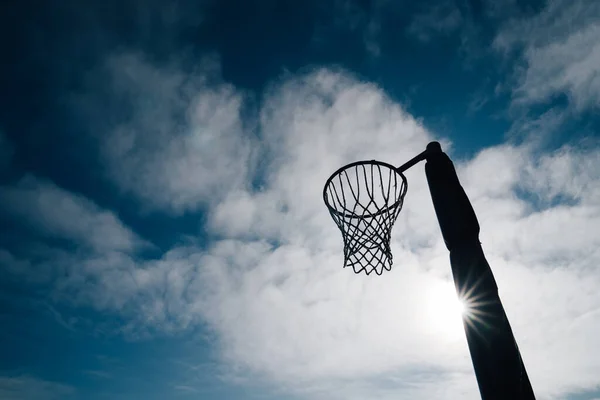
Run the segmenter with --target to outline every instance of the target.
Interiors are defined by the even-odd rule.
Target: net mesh
[[[368,276],[373,271],[380,276],[384,269],[390,271],[392,264],[392,255],[390,244],[392,228],[403,205],[404,197],[407,191],[407,182],[404,175],[388,164],[376,161],[364,161],[351,164],[338,170],[327,182],[324,189],[324,199],[332,217],[342,233],[344,244],[344,267],[352,267],[355,273],[365,272]]]

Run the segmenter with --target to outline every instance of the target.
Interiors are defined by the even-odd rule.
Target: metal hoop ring
[[[330,212],[339,216],[352,219],[357,218],[363,219],[364,218],[375,217],[385,212],[390,208],[396,207],[403,202],[406,193],[408,189],[408,183],[406,178],[402,172],[400,172],[398,168],[388,163],[375,160],[367,160],[363,161],[357,161],[341,167],[332,174],[327,180],[324,186],[323,193],[323,199]],[[393,203],[374,213],[370,213],[358,215],[354,214],[349,214],[339,211],[329,203],[329,200],[327,194],[330,186],[334,178],[336,177],[346,170],[361,165],[375,165],[387,168],[401,177],[403,184],[403,189],[398,199]]]

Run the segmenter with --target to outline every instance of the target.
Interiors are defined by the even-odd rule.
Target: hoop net
[[[344,243],[344,267],[352,267],[356,274],[364,271],[367,275],[374,271],[380,276],[384,269],[390,271],[392,264],[392,256],[390,245],[392,227],[402,209],[404,197],[407,191],[407,179],[391,165],[373,160],[353,163],[341,168],[332,175],[325,184],[323,196],[331,215],[341,232]]]

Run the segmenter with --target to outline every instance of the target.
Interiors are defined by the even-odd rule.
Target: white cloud
[[[539,146],[550,143],[563,132],[564,125],[573,115],[569,109],[558,106],[549,108],[542,113],[534,116],[529,115],[525,113],[512,121],[511,127],[505,135],[509,140],[518,141],[525,140],[532,145],[536,144]]]
[[[265,247],[261,256],[253,255],[246,265],[225,258],[215,265],[203,265],[214,270],[203,279],[210,289],[208,318],[221,334],[225,359],[277,380],[314,383],[314,396],[325,380],[334,380],[339,388],[350,380],[361,386],[383,375],[406,376],[406,370],[432,365],[438,368],[437,377],[453,371],[463,371],[458,383],[452,378],[433,385],[415,383],[415,398],[448,398],[448,390],[465,389],[460,398],[478,398],[462,336],[439,332],[425,311],[433,289],[449,283],[447,254],[440,237],[421,166],[409,171],[409,191],[404,209],[394,229],[395,268],[382,280],[361,278],[341,269],[341,239],[321,200],[322,185],[329,174],[347,161],[375,158],[399,164],[422,150],[431,137],[413,120],[383,96],[376,87],[359,83],[344,75],[323,71],[284,83],[263,109],[262,126],[266,141],[276,155],[267,184],[259,194],[237,193],[216,209],[214,223],[229,235],[267,237],[285,242],[273,252]],[[464,183],[482,222],[482,238],[489,254],[534,386],[541,399],[596,385],[599,371],[593,357],[584,356],[583,349],[590,349],[600,323],[591,321],[577,335],[579,354],[565,367],[548,363],[546,357],[559,360],[573,344],[565,330],[551,330],[554,325],[570,326],[575,316],[600,304],[600,298],[591,291],[580,293],[583,287],[594,287],[600,275],[593,265],[600,260],[598,245],[600,220],[595,191],[598,180],[599,152],[566,147],[555,153],[538,155],[533,146],[491,148],[457,166]],[[530,201],[517,196],[521,192],[543,199],[544,210],[535,209]],[[558,196],[573,198],[574,206],[560,206],[551,202]],[[246,244],[238,241],[227,253],[241,255]],[[402,385],[392,385],[391,393],[410,396]],[[336,393],[326,385],[329,398]],[[354,398],[348,392],[339,398]],[[512,280],[520,280],[517,291]],[[571,230],[568,240],[563,233]]]
[[[132,251],[138,246],[145,245],[144,241],[123,224],[113,212],[101,208],[83,196],[71,193],[48,181],[42,180],[33,176],[26,176],[13,186],[0,186],[0,202],[4,210],[24,223],[36,229],[36,231],[48,237],[55,237],[69,240],[97,251]]]
[[[123,253],[109,252],[93,258],[63,254],[51,262],[53,268],[70,268],[69,274],[61,274],[54,289],[56,298],[119,313],[127,319],[122,331],[133,336],[149,332],[173,334],[202,324],[216,334],[221,361],[233,376],[252,376],[305,398],[327,399],[400,398],[478,398],[477,387],[458,317],[448,319],[441,311],[454,297],[447,252],[441,239],[421,164],[408,171],[409,189],[404,208],[393,231],[394,268],[381,277],[356,276],[342,267],[341,236],[322,203],[322,186],[329,174],[345,163],[359,159],[378,159],[398,165],[422,151],[433,136],[374,85],[360,82],[345,72],[322,69],[306,75],[286,78],[266,93],[260,116],[264,169],[263,186],[255,192],[240,186],[224,192],[224,201],[211,207],[209,228],[223,238],[204,248],[176,247],[157,260],[138,261]],[[598,283],[600,279],[598,177],[600,151],[567,146],[552,154],[540,153],[531,145],[486,148],[472,160],[457,162],[459,174],[482,224],[482,239],[538,399],[562,398],[568,392],[596,387],[600,370],[595,342],[600,332]]]
[[[448,272],[447,255],[438,230],[421,166],[409,172],[409,189],[404,210],[394,230],[395,268],[382,279],[365,279],[341,269],[341,237],[326,212],[321,197],[322,183],[336,167],[351,160],[375,158],[400,163],[422,150],[431,137],[420,125],[387,99],[376,87],[357,82],[345,74],[322,71],[285,82],[272,92],[262,111],[262,133],[273,157],[264,188],[258,193],[232,192],[229,200],[215,208],[213,227],[243,240],[227,241],[216,245],[199,265],[201,302],[198,310],[220,334],[223,358],[231,365],[286,384],[298,391],[295,381],[323,397],[336,397],[327,381],[373,388],[369,382],[377,377],[395,375],[405,378],[411,369],[433,367],[438,377],[454,371],[459,374],[433,384],[416,380],[410,390],[394,383],[387,395],[412,392],[415,397],[445,398],[451,389],[464,398],[478,398],[461,329],[450,334],[435,324],[436,313],[427,313],[452,297]],[[576,175],[581,181],[577,186],[592,188],[598,178],[573,167],[557,177],[547,165],[567,155],[571,161],[582,157],[566,147],[562,153],[536,157],[531,148],[506,146],[487,150],[458,168],[482,221],[484,242],[490,250],[490,260],[498,274],[498,281],[533,381],[541,398],[597,384],[595,357],[572,359],[568,374],[565,367],[548,365],[543,356],[562,358],[571,344],[568,335],[558,330],[554,335],[541,333],[557,324],[569,326],[574,315],[585,312],[600,301],[591,291],[587,297],[579,296],[581,285],[599,279],[590,267],[596,259],[598,212],[589,214],[583,200],[565,212],[559,206],[537,212],[514,192],[517,188],[548,197],[569,193],[569,187],[558,183],[572,181]],[[593,323],[578,333],[579,343],[590,343],[599,325]],[[276,240],[282,245],[274,249],[257,238]],[[597,153],[590,152],[583,164],[592,167]],[[564,240],[564,230],[574,230],[570,241]],[[514,278],[521,282],[520,290],[512,290]],[[548,350],[539,344],[551,341],[555,344]],[[560,375],[560,385],[547,377]],[[555,268],[573,267],[557,275]],[[548,314],[536,316],[543,307]],[[422,306],[434,301],[432,308]],[[359,399],[364,392],[354,392]],[[584,196],[593,196],[588,189]]]
[[[306,76],[288,80],[270,94],[263,107],[261,117],[261,127],[263,143],[267,148],[265,158],[272,160],[267,169],[265,187],[257,193],[232,192],[229,198],[214,209],[213,227],[231,235],[251,232],[276,240],[296,238],[304,240],[311,238],[297,233],[296,223],[305,225],[320,236],[323,229],[334,230],[322,201],[323,183],[332,172],[345,163],[361,158],[368,159],[385,159],[398,165],[424,149],[431,137],[420,124],[398,106],[390,101],[376,86],[358,82],[344,73],[322,70]],[[322,238],[315,236],[311,246],[320,246]]]
[[[422,150],[431,137],[417,123],[386,99],[376,87],[359,83],[343,75],[323,71],[284,83],[266,104],[261,121],[267,143],[273,146],[275,157],[267,184],[259,194],[234,193],[232,203],[223,203],[215,211],[216,225],[230,235],[268,237],[285,242],[273,252],[268,248],[241,264],[226,257],[213,266],[206,264],[201,270],[208,290],[208,319],[221,335],[225,360],[278,380],[304,383],[317,391],[324,380],[334,380],[339,388],[350,380],[361,387],[377,377],[395,375],[406,378],[407,370],[432,365],[438,368],[437,377],[456,370],[465,372],[434,384],[414,384],[415,398],[447,398],[450,390],[462,390],[460,398],[478,398],[462,336],[439,332],[422,305],[434,298],[431,291],[449,284],[447,254],[440,237],[421,166],[409,171],[409,191],[405,208],[394,228],[395,268],[382,279],[366,279],[341,269],[341,240],[322,203],[321,189],[328,174],[347,161],[374,158],[399,163]],[[595,356],[588,355],[600,326],[592,317],[578,330],[574,344],[568,331],[577,316],[600,306],[600,298],[592,290],[600,276],[594,264],[600,261],[598,249],[600,218],[596,200],[598,152],[566,147],[556,153],[540,155],[530,146],[491,148],[457,166],[482,223],[482,236],[536,391],[541,399],[560,396],[569,391],[595,386],[599,372]],[[567,357],[568,348],[581,349],[565,364],[547,362]],[[243,255],[244,242],[235,242],[227,254]],[[551,201],[559,196],[572,198],[572,206],[556,205]],[[409,397],[408,390],[397,383],[389,393]],[[533,208],[532,196],[543,198],[542,209]],[[361,398],[363,392],[346,393],[339,398]],[[336,396],[329,389],[324,397]]]
[[[467,187],[483,227],[483,237],[493,243],[495,251],[504,257],[517,261],[552,267],[568,265],[575,262],[578,268],[587,269],[591,266],[590,262],[598,256],[596,249],[599,244],[600,231],[595,221],[600,217],[598,184],[600,177],[597,172],[600,165],[600,152],[599,148],[587,149],[565,146],[550,154],[536,154],[533,148],[504,146],[485,150],[466,166],[461,166],[463,184]]]
[[[44,380],[26,375],[21,375],[17,376],[0,376],[0,397],[4,400],[59,400],[72,398],[75,393],[75,389],[70,386],[54,382]]]
[[[111,98],[123,100],[124,105],[131,108],[131,114],[118,124],[110,134],[104,138],[104,155],[108,165],[110,177],[125,192],[137,196],[148,208],[161,209],[177,214],[196,209],[204,204],[217,202],[222,194],[245,184],[251,164],[250,134],[243,131],[241,117],[244,96],[232,86],[220,81],[217,63],[209,59],[190,72],[175,64],[162,69],[152,64],[139,55],[127,54],[112,57],[107,64],[110,77]]]
[[[597,167],[600,163],[600,152],[597,147],[581,148],[566,145],[553,153],[544,155],[535,160],[534,164],[527,167],[522,185],[546,201],[551,201],[557,197],[561,196],[581,202],[582,205],[597,206],[600,199],[600,188],[597,183],[600,179],[600,172]]]
[[[545,103],[562,94],[567,95],[572,105],[579,110],[599,107],[600,100],[600,4],[594,0],[573,2],[565,0],[555,0],[547,3],[546,7],[536,16],[512,20],[504,25],[494,41],[494,47],[504,52],[517,47],[522,49],[523,67],[518,70],[517,83],[513,92],[515,104],[524,104]]]

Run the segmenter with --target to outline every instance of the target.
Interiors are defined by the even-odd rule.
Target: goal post
[[[342,234],[344,245],[344,267],[350,267],[357,273],[375,273],[379,275],[392,268],[392,257],[390,244],[392,228],[402,208],[408,185],[404,172],[421,161],[426,160],[425,171],[435,211],[444,241],[450,253],[450,264],[457,294],[465,309],[462,316],[465,333],[482,400],[535,400],[534,394],[509,322],[501,302],[494,276],[483,252],[479,239],[480,228],[475,212],[460,182],[452,161],[443,151],[439,142],[430,142],[424,151],[399,167],[375,160],[353,162],[338,169],[326,181],[323,192],[324,202]]]

